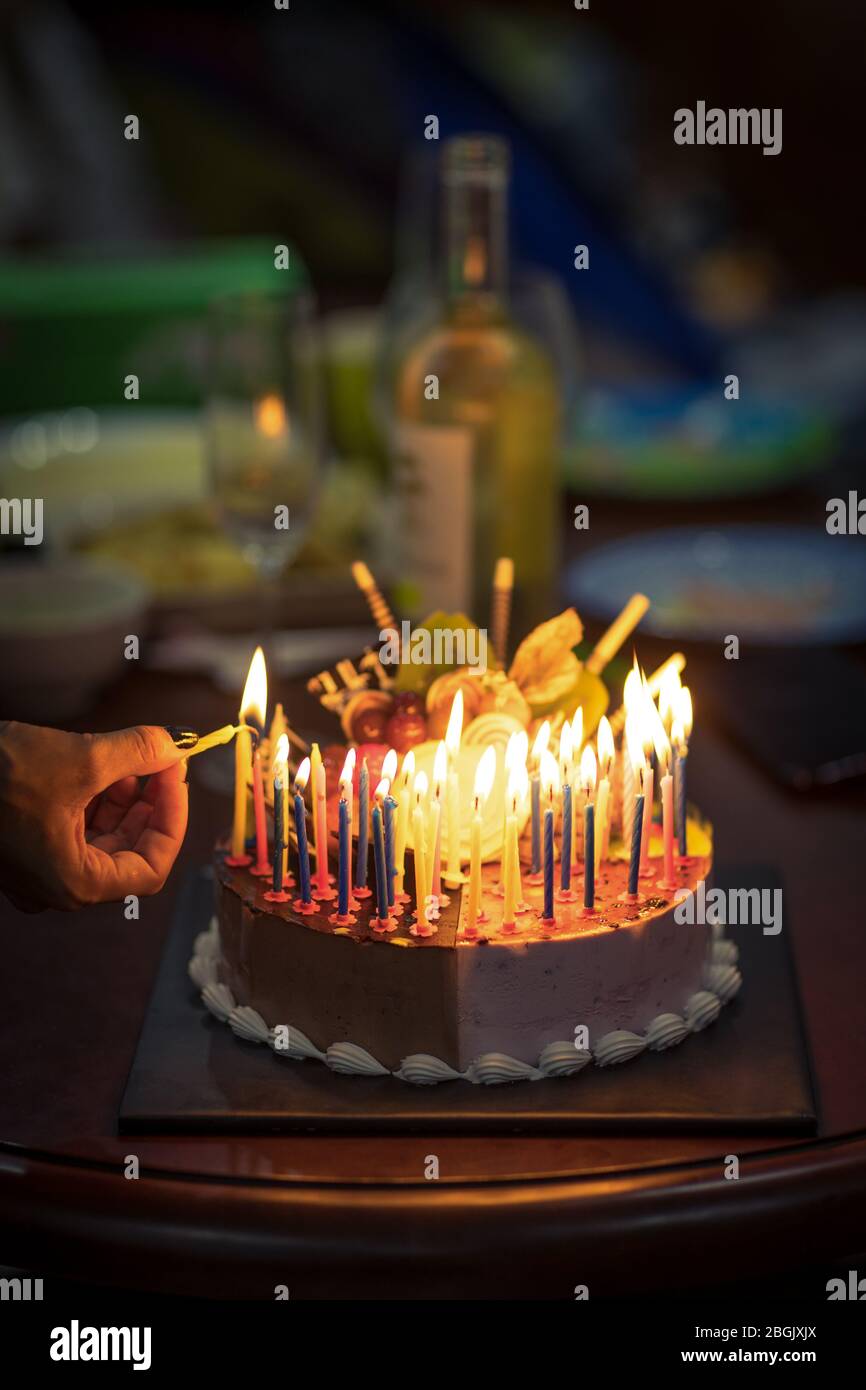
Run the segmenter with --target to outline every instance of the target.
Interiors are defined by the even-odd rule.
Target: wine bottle
[[[464,612],[486,626],[492,574],[497,556],[508,555],[515,559],[515,625],[526,626],[548,614],[557,547],[555,505],[560,403],[554,369],[543,347],[510,319],[508,309],[507,195],[509,163],[507,143],[497,137],[469,136],[450,140],[444,148],[441,173],[444,219],[444,280],[442,308],[436,321],[405,347],[395,375],[391,443],[398,500],[399,603],[411,617],[437,610]]]

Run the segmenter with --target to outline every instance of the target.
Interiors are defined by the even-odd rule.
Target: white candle
[[[481,840],[483,816],[483,808],[495,775],[496,763],[496,748],[490,747],[485,750],[476,770],[474,789],[473,814],[470,833],[470,872],[465,935],[471,939],[477,935],[477,924],[481,893]]]
[[[597,743],[600,778],[596,800],[594,835],[595,851],[595,871],[598,875],[600,863],[607,859],[610,815],[610,773],[614,755],[614,747],[613,736],[607,716],[602,716],[599,725]]]
[[[409,821],[410,785],[414,777],[415,763],[414,751],[409,750],[404,758],[398,788],[398,803],[395,842],[395,863],[396,873],[395,890],[398,898],[405,899],[404,885],[405,867],[405,853]]]
[[[453,701],[445,736],[447,767],[447,849],[446,883],[455,888],[461,882],[460,841],[460,803],[458,761],[463,721],[463,691],[458,689]]]
[[[416,916],[418,923],[422,922],[427,892],[427,879],[425,845],[425,835],[426,831],[424,803],[427,796],[428,782],[427,775],[419,771],[414,780],[415,805],[413,813],[413,840]]]

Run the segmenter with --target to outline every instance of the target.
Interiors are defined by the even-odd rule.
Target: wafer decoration
[[[396,620],[375,581],[368,567],[364,562],[357,561],[352,563],[352,574],[355,581],[365,598],[374,621],[380,631],[397,628]]]
[[[595,675],[600,675],[638,625],[650,606],[650,601],[644,594],[634,594],[599,640],[586,662],[586,670]]]

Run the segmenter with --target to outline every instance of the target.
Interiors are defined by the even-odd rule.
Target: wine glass
[[[211,304],[208,338],[209,351],[205,435],[214,501],[220,523],[257,572],[275,607],[279,574],[300,549],[317,505],[323,473],[323,414],[320,353],[312,297],[305,293],[280,294],[251,292],[222,296]]]

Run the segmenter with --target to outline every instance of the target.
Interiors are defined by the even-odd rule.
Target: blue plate
[[[640,629],[664,638],[718,641],[731,634],[765,645],[798,645],[857,641],[866,638],[866,546],[861,538],[830,535],[804,528],[744,525],[719,529],[679,528],[644,534],[596,550],[569,568],[566,575],[566,595],[579,611],[605,621],[615,616],[635,591],[649,596],[652,605]]]

